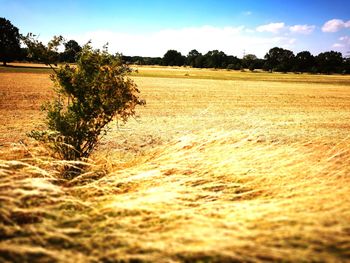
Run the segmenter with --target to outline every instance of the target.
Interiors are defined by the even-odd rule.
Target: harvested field
[[[51,159],[40,145],[26,137],[25,133],[43,125],[43,115],[40,111],[40,105],[52,96],[50,79],[46,72],[21,72],[0,70],[0,216],[0,261],[29,262],[144,262],[209,262],[306,261],[345,262],[350,260],[350,151],[349,147],[350,115],[350,80],[348,76],[332,75],[328,76],[316,75],[276,74],[178,68],[140,67],[138,75],[133,76],[148,104],[138,110],[139,117],[131,120],[125,125],[113,121],[109,132],[103,139],[88,164],[88,171],[72,181],[63,181],[59,168],[70,163]]]

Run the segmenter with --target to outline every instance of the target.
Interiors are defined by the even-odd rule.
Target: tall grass
[[[39,106],[52,95],[48,74],[0,73],[0,193],[0,262],[215,262],[258,262],[263,261],[302,262],[350,262],[350,185],[349,120],[350,113],[349,78],[342,76],[320,76],[179,69],[145,68],[135,79],[148,104],[139,111],[142,118],[130,121],[125,127],[112,123],[110,133],[104,138],[91,160],[84,164],[87,171],[71,181],[65,180],[61,172],[64,167],[83,164],[49,159],[40,147],[25,137],[25,133],[42,124]]]
[[[241,261],[245,262],[268,261],[322,261],[333,262],[350,260],[350,169],[350,153],[347,139],[332,146],[320,145],[318,139],[286,144],[273,138],[252,132],[248,134],[237,131],[230,132],[211,129],[188,133],[127,163],[122,163],[96,155],[87,172],[72,181],[63,181],[58,174],[60,167],[68,164],[42,158],[34,158],[22,161],[1,161],[0,198],[0,259],[5,261],[26,262],[116,262],[127,261],[188,262],[198,261],[213,262]]]

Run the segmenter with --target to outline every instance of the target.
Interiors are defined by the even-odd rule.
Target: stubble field
[[[148,105],[138,109],[139,118],[132,119],[125,125],[115,122],[110,125],[110,132],[106,135],[90,160],[88,171],[73,181],[61,180],[59,169],[68,163],[51,159],[40,145],[26,137],[25,133],[43,124],[43,116],[39,109],[41,104],[52,96],[51,82],[45,69],[0,70],[0,260],[20,262],[129,262],[207,262],[306,261],[345,262],[350,260],[350,154],[349,147],[350,115],[350,77],[338,76],[257,73],[176,68],[142,67],[133,77]]]

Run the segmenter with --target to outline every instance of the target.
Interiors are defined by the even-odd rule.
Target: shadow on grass
[[[1,65],[0,68],[0,73],[43,73],[47,74],[48,73],[52,73],[52,69],[48,67],[43,65],[43,66],[17,65],[7,65],[5,66]]]

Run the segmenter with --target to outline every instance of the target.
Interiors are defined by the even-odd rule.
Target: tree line
[[[5,66],[8,62],[17,61],[42,62],[42,57],[35,53],[29,52],[29,47],[21,47],[21,43],[24,38],[19,32],[19,29],[13,25],[10,21],[5,18],[0,18],[0,60]],[[78,54],[82,51],[82,47],[74,40],[71,40],[64,43],[64,52],[52,51],[50,55],[54,57],[57,62],[66,62],[71,63],[76,62]],[[44,46],[41,46],[41,49],[44,50]]]
[[[304,51],[300,52],[295,55],[291,50],[285,49],[279,47],[275,47],[270,49],[263,59],[259,59],[253,54],[244,55],[242,59],[235,56],[226,55],[224,52],[217,50],[210,51],[203,55],[195,49],[189,52],[187,56],[184,56],[179,52],[175,50],[170,50],[166,52],[162,59],[162,65],[169,66],[189,66],[197,68],[209,68],[232,69],[237,70],[248,69],[252,71],[259,69],[272,72],[272,71],[281,72],[297,72],[320,73],[328,74],[333,73],[350,74],[350,57],[343,57],[340,52],[331,51],[323,52],[315,56],[308,51]]]
[[[196,68],[207,68],[230,69],[237,70],[248,69],[252,71],[259,69],[271,72],[296,72],[319,73],[329,74],[333,73],[350,74],[350,57],[343,57],[342,53],[334,51],[323,52],[315,56],[308,51],[303,51],[295,54],[290,50],[278,47],[274,47],[269,50],[262,60],[253,54],[247,54],[240,58],[230,55],[225,54],[223,51],[213,50],[203,54],[194,49],[189,52],[186,57],[176,50],[168,50],[163,57],[122,56],[123,61],[128,64],[147,65],[182,66],[190,66]],[[20,36],[18,28],[12,25],[11,22],[4,18],[0,18],[0,59],[6,66],[6,63],[15,60],[19,61],[42,62],[39,57],[28,53],[28,48],[20,46]],[[75,40],[70,40],[64,44],[64,51],[54,53],[58,61],[72,63],[76,61],[78,53],[83,49]]]

